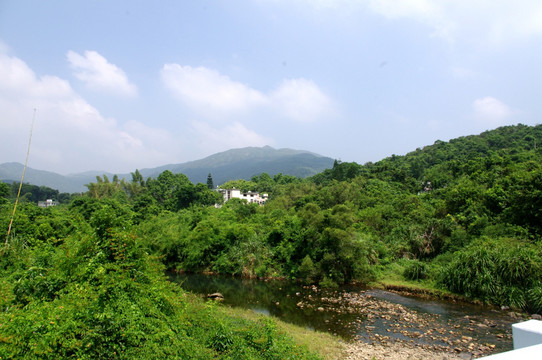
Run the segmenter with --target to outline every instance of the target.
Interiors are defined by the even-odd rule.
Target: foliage
[[[428,278],[428,268],[426,264],[420,261],[416,260],[411,260],[405,268],[403,274],[404,278],[408,280],[422,280]]]
[[[309,358],[314,357],[276,330],[272,321],[247,321],[225,315],[218,307],[194,300],[164,280],[164,268],[255,277],[287,277],[331,287],[350,282],[371,282],[386,274],[425,284],[429,283],[470,298],[535,312],[542,312],[542,187],[542,151],[533,144],[542,144],[542,126],[507,126],[483,134],[436,143],[403,156],[395,156],[363,165],[336,161],[333,167],[308,179],[262,174],[222,186],[270,193],[265,207],[233,199],[219,207],[221,196],[204,184],[192,184],[186,176],[165,171],[155,179],[144,179],[137,169],[129,182],[100,176],[85,195],[71,198],[70,204],[44,209],[22,199],[7,244],[0,249],[0,358],[54,358],[65,357],[92,358],[214,358]],[[7,199],[0,202],[0,224],[7,229],[12,209]],[[5,185],[0,190],[0,200],[7,198]]]
[[[40,201],[44,201],[48,199],[56,200],[57,203],[69,203],[73,195],[65,193],[60,193],[58,190],[50,188],[46,186],[39,186],[26,183],[23,183],[21,187],[20,196],[20,201],[32,202],[37,204]],[[14,200],[18,195],[20,183],[12,182],[10,186],[4,183],[0,183],[0,198],[9,198]]]
[[[207,188],[210,190],[214,189],[214,185],[211,173],[208,174],[206,185],[207,183]]]
[[[443,269],[440,281],[446,287],[452,291],[465,294],[470,297],[526,310],[541,311],[540,300],[533,296],[539,292],[540,280],[542,276],[542,252],[540,248],[527,243],[502,239],[498,240],[480,239],[464,249],[456,253],[451,263]]]
[[[252,181],[242,180],[244,179],[241,179],[237,180],[231,180],[219,186],[224,189],[238,189],[242,191],[242,192],[255,191],[257,187],[256,183]]]
[[[140,224],[141,234],[153,236],[156,240],[150,247],[168,266],[193,271],[208,271],[248,276],[282,276],[301,279],[312,283],[337,284],[355,281],[367,283],[386,271],[377,270],[408,258],[403,276],[412,281],[423,280],[436,281],[439,270],[448,264],[439,262],[445,255],[463,251],[472,243],[482,238],[491,239],[503,244],[503,251],[512,246],[502,238],[533,244],[540,238],[541,180],[542,153],[532,145],[542,139],[542,128],[519,125],[445,142],[441,141],[403,156],[392,156],[375,163],[361,165],[336,161],[331,169],[304,180],[278,174],[273,178],[266,174],[254,175],[250,181],[236,180],[222,185],[246,190],[268,192],[271,198],[264,207],[248,205],[233,198],[221,208],[211,211],[196,211],[195,204],[211,204],[195,197],[183,216],[183,228],[171,224],[162,226],[149,225],[164,218],[145,215]],[[455,287],[441,281],[440,286],[474,297],[478,295],[463,287]],[[156,195],[151,195],[159,208],[177,212],[180,206],[169,206]],[[485,297],[489,301],[504,303],[517,294],[513,292],[495,297]],[[529,289],[519,286],[523,298],[528,298]],[[158,176],[172,179],[176,177],[168,173]]]
[[[3,199],[8,198],[9,194],[10,194],[11,190],[8,184],[4,183],[5,182],[0,182],[0,199]]]
[[[87,194],[91,197],[99,199],[104,198],[108,198],[112,197],[116,195],[122,191],[122,183],[119,179],[117,175],[114,175],[113,179],[111,182],[105,173],[103,176],[104,177],[96,176],[96,183],[91,183],[86,185],[88,189]]]
[[[286,334],[277,330],[273,319],[263,319],[255,321],[231,317],[212,304],[207,304],[184,293],[177,286],[166,281],[163,268],[156,259],[148,255],[145,243],[133,230],[133,226],[129,221],[130,210],[124,205],[102,200],[93,200],[92,205],[80,201],[69,209],[63,208],[73,214],[81,210],[85,213],[75,217],[78,221],[87,223],[57,243],[42,243],[31,245],[17,238],[0,248],[0,325],[2,332],[0,339],[0,358],[32,358],[49,359],[66,358],[99,359],[112,358],[127,359],[184,358],[188,359],[233,358],[271,359],[296,358],[315,359],[319,357],[296,345]],[[52,218],[62,214],[51,213]]]
[[[298,270],[299,274],[299,277],[303,279],[306,282],[310,283],[314,282],[315,279],[317,275],[317,270],[312,260],[309,255],[306,255],[303,259],[300,266]]]

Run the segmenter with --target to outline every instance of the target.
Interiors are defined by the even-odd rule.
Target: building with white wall
[[[50,199],[45,200],[47,201],[39,201],[38,204],[39,207],[47,208],[48,207],[56,206],[57,204],[54,200]]]
[[[268,194],[261,194],[257,192],[253,192],[249,191],[248,192],[244,192],[238,189],[232,188],[234,189],[218,189],[217,191],[221,193],[223,197],[225,202],[233,198],[237,198],[245,200],[249,203],[257,203],[260,205],[264,205],[268,198]]]

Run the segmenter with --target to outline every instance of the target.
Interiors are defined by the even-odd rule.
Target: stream
[[[423,298],[403,295],[393,292],[357,286],[343,286],[333,291],[326,290],[313,286],[304,286],[296,282],[272,280],[266,281],[225,276],[194,274],[170,274],[171,281],[178,283],[185,290],[205,297],[209,294],[219,292],[224,296],[223,304],[244,308],[313,330],[328,332],[346,339],[374,343],[407,342],[414,345],[437,350],[467,352],[478,356],[491,353],[512,350],[512,340],[511,324],[523,321],[515,312],[497,310],[489,307],[446,300]]]

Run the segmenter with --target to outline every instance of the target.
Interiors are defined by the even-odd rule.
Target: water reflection
[[[218,292],[224,295],[224,303],[232,306],[246,308],[262,314],[273,316],[285,321],[314,330],[330,332],[349,339],[357,333],[347,325],[360,321],[364,317],[356,314],[339,314],[318,310],[324,305],[320,299],[327,294],[321,291],[301,286],[297,283],[282,281],[261,281],[250,279],[243,279],[225,276],[210,276],[198,274],[180,274],[171,276],[172,280],[180,283],[183,289],[204,296],[211,293]],[[308,307],[297,304],[309,298],[313,306]]]
[[[363,341],[372,342],[383,339],[396,339],[418,344],[455,347],[469,339],[480,344],[495,344],[495,350],[505,351],[511,349],[511,324],[517,320],[485,307],[442,300],[433,300],[399,295],[388,291],[351,286],[344,287],[335,292],[330,292],[314,287],[303,286],[298,283],[285,281],[263,281],[222,276],[210,276],[198,274],[176,274],[171,276],[172,281],[178,282],[186,290],[202,296],[220,291],[224,296],[224,304],[249,309],[262,314],[274,316],[284,321],[314,330],[330,332],[346,339],[356,338]]]

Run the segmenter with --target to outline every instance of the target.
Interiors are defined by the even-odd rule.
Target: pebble
[[[349,353],[348,359],[389,359],[393,360],[412,359],[471,359],[495,353],[496,345],[491,343],[487,343],[487,338],[482,341],[476,338],[481,332],[490,331],[496,343],[502,344],[511,339],[511,331],[503,328],[503,324],[497,325],[494,320],[480,319],[475,316],[465,316],[458,319],[451,319],[447,322],[436,321],[440,315],[436,314],[422,313],[399,304],[376,298],[363,292],[337,292],[327,296],[323,293],[317,297],[308,296],[297,303],[298,307],[338,314],[348,313],[360,316],[348,326],[353,328],[358,334],[354,341],[347,345]],[[514,318],[520,314],[510,312],[509,316]]]
[[[461,350],[457,353],[449,353],[440,351],[430,350],[417,346],[393,343],[377,344],[353,343],[355,344],[347,344],[347,355],[346,360],[360,360],[364,359],[371,360],[373,359],[378,360],[399,360],[422,359],[447,360],[453,360],[472,359],[471,355],[467,353],[462,353]]]

